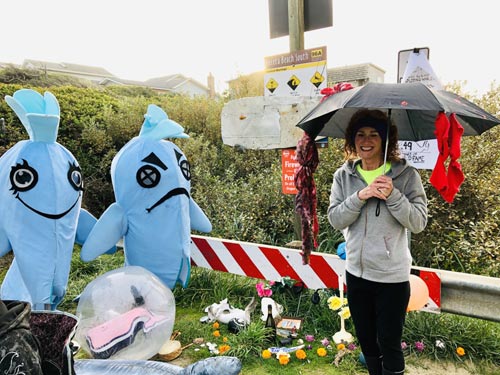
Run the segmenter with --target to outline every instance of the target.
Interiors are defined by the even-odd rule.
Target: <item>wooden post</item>
[[[288,14],[289,36],[289,44],[290,52],[298,51],[304,49],[304,0],[288,0]],[[301,218],[294,210],[294,235],[298,245],[302,237],[301,234]]]
[[[290,52],[292,52],[304,49],[304,0],[288,0],[288,18],[289,30]]]

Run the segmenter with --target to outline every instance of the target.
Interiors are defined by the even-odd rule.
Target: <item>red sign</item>
[[[297,191],[295,187],[295,183],[294,179],[295,173],[301,165],[296,161],[295,149],[282,149],[282,190],[283,194],[297,194]]]

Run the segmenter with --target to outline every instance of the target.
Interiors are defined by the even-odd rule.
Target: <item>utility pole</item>
[[[304,49],[304,0],[288,0],[288,15],[289,37],[289,42],[290,52],[298,51]]]
[[[290,52],[300,51],[304,49],[304,0],[288,0],[288,15],[289,37],[289,46]],[[302,230],[301,217],[294,211],[294,233],[295,241],[287,245],[295,247],[301,248]]]

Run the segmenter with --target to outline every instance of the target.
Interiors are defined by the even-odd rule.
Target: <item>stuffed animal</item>
[[[142,266],[157,276],[172,290],[178,281],[183,287],[187,286],[190,276],[191,259],[190,254],[191,243],[190,230],[210,232],[212,227],[210,221],[191,196],[191,174],[189,162],[177,145],[163,138],[188,138],[182,126],[169,119],[167,115],[160,107],[150,104],[139,135],[130,140],[114,157],[111,167],[111,176],[116,201],[102,214],[82,248],[81,257],[83,261],[90,261],[105,252],[110,245],[115,244],[123,237],[125,265]]]
[[[251,314],[255,310],[257,302],[253,297],[249,303],[244,310],[236,308],[229,304],[227,298],[222,300],[218,303],[214,303],[204,309],[207,314],[207,316],[201,318],[200,321],[203,322],[213,322],[217,321],[224,324],[227,324],[231,321],[236,319],[237,320],[243,321],[244,324],[250,324]]]
[[[0,257],[12,250],[14,254],[14,259],[1,286],[1,299],[31,302],[33,310],[46,309],[54,309],[65,295],[74,243],[82,244],[97,219],[81,208],[83,181],[80,167],[73,155],[64,147],[56,142],[60,117],[60,109],[56,97],[48,91],[42,94],[30,89],[23,89],[15,92],[13,96],[5,96],[6,103],[13,109],[28,133],[29,140],[20,141],[3,154],[0,159]]]

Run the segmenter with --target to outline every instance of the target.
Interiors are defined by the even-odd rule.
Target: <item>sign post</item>
[[[429,62],[429,48],[425,47],[423,48],[416,48],[399,51],[398,56],[398,83],[402,84],[416,82],[421,82],[431,89],[442,89],[442,86],[437,77]],[[404,140],[399,140],[399,148],[402,155],[411,165],[418,169],[426,169],[431,170],[434,168],[439,152],[436,138],[417,142]]]

